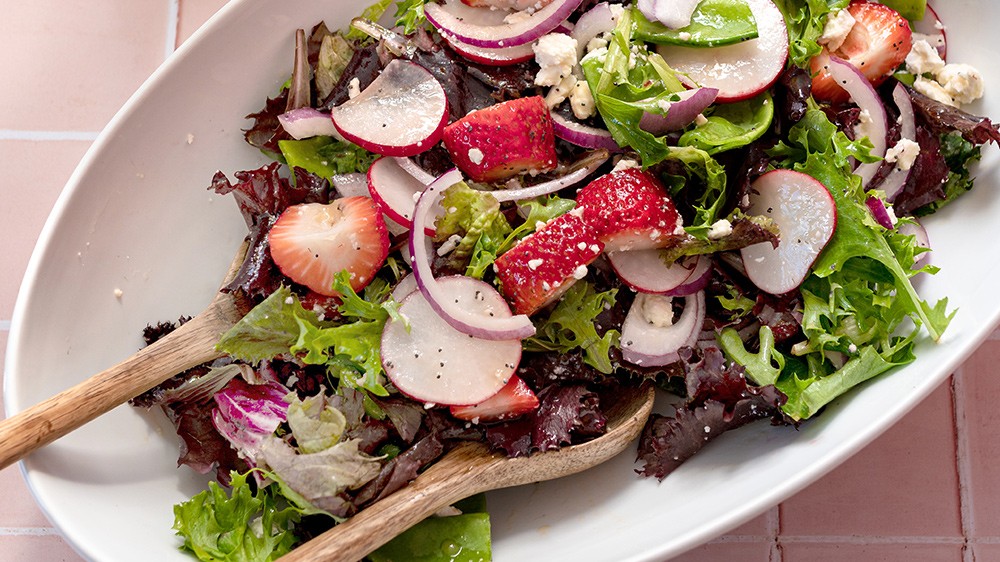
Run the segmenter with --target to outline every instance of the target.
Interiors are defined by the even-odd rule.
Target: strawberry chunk
[[[383,264],[388,254],[389,240],[382,214],[372,200],[366,197],[356,196],[337,199],[328,204],[312,203],[291,206],[282,213],[270,230],[268,237],[271,257],[282,273],[292,280],[322,295],[339,296],[332,288],[335,276],[343,270],[349,271],[352,289],[359,291],[369,283]]]
[[[634,250],[664,247],[671,237],[681,233],[682,220],[666,189],[653,175],[638,168],[626,168],[603,176],[593,181],[581,190],[577,197],[577,205],[583,209],[583,218],[594,229],[608,251]]]
[[[445,127],[443,135],[444,143],[454,162],[465,175],[476,181],[487,182],[501,181],[521,173],[531,171],[543,172],[553,170],[557,164],[554,132],[551,115],[543,99],[537,95],[504,102],[473,112]]]
[[[533,234],[523,239],[509,251],[501,255],[494,263],[496,274],[501,283],[501,290],[517,314],[532,314],[559,298],[572,284],[586,275],[588,265],[600,255],[605,247],[598,239],[594,230],[584,222],[579,213],[571,212],[550,221]]]
[[[860,70],[873,86],[878,87],[904,61],[912,46],[912,33],[908,21],[894,10],[882,4],[860,0],[855,0],[846,8],[856,22],[840,47],[831,53],[826,47],[810,62],[813,75],[812,94],[816,99],[833,103],[849,102],[850,96],[830,75],[827,70],[830,53],[848,62]]]
[[[479,404],[464,406],[450,406],[450,413],[456,418],[474,423],[503,421],[512,419],[533,411],[538,408],[539,402],[538,398],[528,385],[519,377],[512,375],[508,383],[496,394]]]

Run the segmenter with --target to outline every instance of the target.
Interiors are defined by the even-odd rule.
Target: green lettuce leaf
[[[513,230],[500,210],[500,205],[496,198],[487,191],[478,191],[471,188],[463,181],[446,189],[441,200],[441,206],[447,211],[436,222],[435,240],[442,242],[454,236],[461,237],[455,247],[448,255],[449,261],[457,267],[467,267],[466,274],[480,279],[485,271],[502,251],[504,242]]]
[[[282,140],[278,142],[279,147],[285,160],[290,167],[298,167],[324,178],[331,180],[335,175],[353,173],[365,173],[378,156],[356,145],[348,142],[340,141],[328,136],[318,136],[300,140]]]
[[[677,142],[681,146],[689,146],[701,149],[711,155],[745,146],[758,139],[770,129],[774,114],[774,103],[769,93],[765,92],[755,97],[744,101],[717,105],[706,112],[707,122],[684,133]]]
[[[296,395],[292,394],[287,413],[287,421],[298,448],[301,452],[309,454],[325,450],[331,447],[339,441],[347,425],[346,417],[328,402],[324,389],[315,395],[301,400]]]
[[[605,292],[597,292],[591,283],[580,281],[570,287],[548,317],[537,324],[537,334],[525,340],[523,346],[526,351],[552,351],[564,353],[579,349],[583,351],[585,363],[605,374],[611,374],[613,370],[609,354],[611,347],[618,345],[620,334],[617,330],[608,330],[602,338],[598,333],[594,322],[597,316],[615,303],[617,290],[613,289]]]
[[[290,529],[299,519],[298,511],[290,507],[279,509],[275,498],[267,487],[253,492],[246,480],[247,476],[233,472],[231,483],[232,492],[230,496],[217,482],[209,482],[209,489],[174,507],[175,522],[173,528],[185,540],[182,549],[191,552],[201,561],[223,562],[267,561],[274,560],[289,552],[297,540]]]
[[[816,42],[822,34],[829,14],[844,8],[849,4],[850,0],[775,0],[775,3],[782,12],[788,28],[790,46],[789,53],[790,61],[797,66],[804,68],[808,66],[810,60],[821,52],[822,47]]]
[[[408,35],[414,33],[416,29],[426,22],[426,17],[424,13],[424,6],[428,0],[398,0],[396,3],[395,21],[397,26],[403,27],[403,35]]]
[[[635,37],[640,40],[658,44],[672,44],[696,47],[713,47],[732,44],[758,37],[758,29],[750,7],[744,0],[703,0],[696,8],[688,26],[678,29],[671,29],[658,22],[652,22],[645,18],[638,9],[633,9],[632,17],[635,21]]]

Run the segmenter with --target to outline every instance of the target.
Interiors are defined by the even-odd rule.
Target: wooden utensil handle
[[[99,373],[82,382],[7,419],[0,422],[0,468],[4,468],[38,448],[53,441],[178,373],[220,356],[215,347],[221,333],[232,324],[235,311],[226,299],[217,298],[209,308],[174,331],[115,366]]]
[[[356,562],[390,540],[440,509],[472,495],[495,487],[493,480],[485,476],[494,463],[483,460],[488,454],[482,443],[463,443],[441,458],[415,480],[396,492],[364,509],[349,519],[280,558],[278,562]],[[479,474],[470,474],[473,470]]]

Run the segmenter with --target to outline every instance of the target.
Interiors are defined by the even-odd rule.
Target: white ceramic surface
[[[5,397],[7,412],[15,413],[124,358],[141,345],[140,331],[148,322],[196,313],[208,302],[244,231],[235,203],[206,191],[213,173],[257,167],[263,160],[241,141],[242,116],[259,108],[265,96],[277,91],[292,63],[293,30],[325,19],[331,27],[344,25],[366,2],[356,0],[238,0],[230,3],[171,58],[133,97],[102,134],[70,180],[44,230],[18,298],[7,353]],[[568,479],[490,494],[496,559],[661,561],[748,520],[808,484],[872,440],[940,383],[987,335],[1000,317],[995,281],[1000,275],[1000,246],[989,241],[1000,213],[998,149],[991,147],[979,169],[979,188],[927,222],[939,275],[920,280],[921,293],[931,301],[947,295],[959,311],[940,346],[922,340],[915,363],[836,402],[825,414],[796,430],[759,423],[723,436],[662,483],[634,476],[631,451],[601,467]],[[177,444],[171,426],[158,413],[147,415],[123,406],[32,456],[22,464],[32,489],[48,516],[85,558],[102,561],[186,560],[171,529],[173,505],[205,487],[205,477],[175,467]],[[987,78],[988,98],[969,109],[1000,117],[1000,74],[992,64],[1000,55],[986,23],[1000,21],[1000,3],[983,0],[948,0],[938,10],[950,31],[949,59],[979,66]]]

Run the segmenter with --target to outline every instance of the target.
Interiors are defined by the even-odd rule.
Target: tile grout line
[[[968,430],[966,420],[964,372],[964,367],[958,367],[952,375],[950,386],[954,420],[956,459],[956,469],[958,480],[958,488],[960,507],[960,519],[961,529],[965,542],[962,555],[964,562],[974,562],[974,554],[971,547],[971,540],[975,533],[975,522],[973,506],[973,498],[970,491],[971,483],[971,470],[968,441]]]
[[[781,542],[804,544],[808,543],[821,544],[835,544],[866,545],[870,544],[885,545],[962,545],[966,542],[962,537],[948,536],[888,536],[866,535],[822,535],[812,536],[808,535],[794,536],[784,535]]]
[[[0,140],[6,140],[47,141],[92,141],[96,139],[99,133],[87,131],[53,131],[31,130],[22,130],[0,129]]]
[[[782,562],[782,551],[780,546],[781,524],[781,513],[780,504],[772,507],[765,515],[765,521],[770,541],[770,546],[768,554],[768,562]]]
[[[0,536],[7,536],[11,537],[22,536],[61,536],[54,527],[0,527]]]
[[[178,38],[178,31],[180,20],[180,0],[168,0],[168,6],[167,23],[165,47],[164,59],[168,58],[177,48]]]

